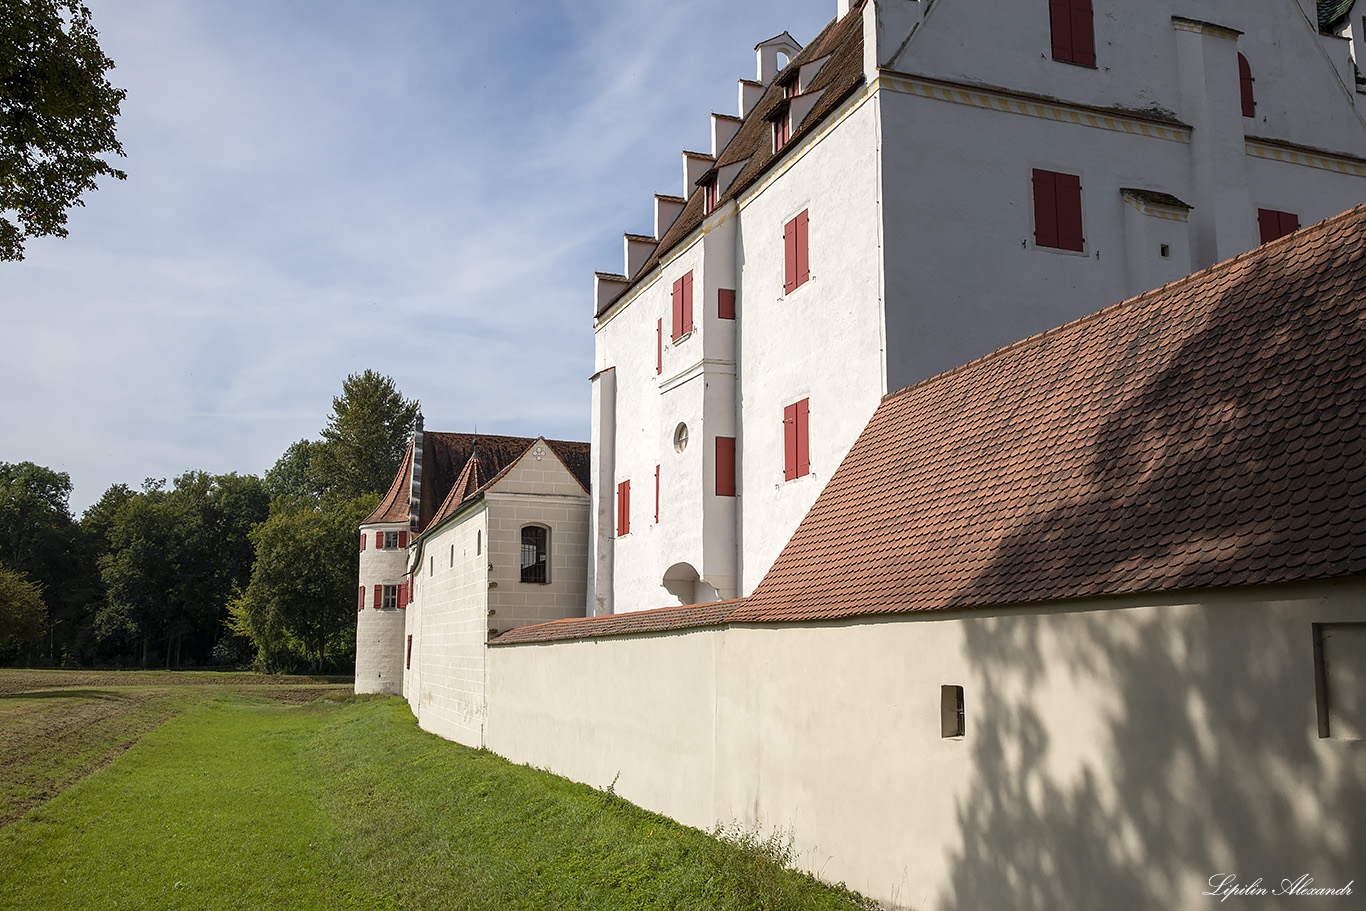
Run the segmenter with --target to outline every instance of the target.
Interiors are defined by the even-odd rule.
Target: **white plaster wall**
[[[1366,580],[1175,596],[1092,599],[1065,604],[814,624],[750,627],[490,648],[488,747],[504,756],[595,785],[696,827],[731,823],[791,833],[803,867],[894,905],[929,911],[1005,908],[1205,909],[1218,900],[1203,895],[1212,876],[1234,874],[1244,883],[1312,875],[1319,886],[1358,880],[1366,845],[1366,755],[1361,742],[1317,737],[1311,624],[1366,621]],[[967,734],[959,740],[940,737],[940,686],[964,686]],[[1221,908],[1292,908],[1306,900],[1260,897],[1224,900]],[[1319,902],[1326,907],[1353,907],[1352,900]]]
[[[1255,71],[1259,118],[1247,132],[1341,152],[1361,148],[1363,124],[1351,111],[1352,94],[1319,44],[1316,25],[1311,25],[1295,0],[1170,0],[1140,3],[1096,0],[1095,9],[1096,69],[1052,60],[1048,4],[1001,3],[994,0],[959,0],[931,5],[920,30],[890,69],[953,80],[998,86],[1095,106],[1140,110],[1158,107],[1191,123],[1183,108],[1171,19],[1175,16],[1210,22],[1243,32],[1236,42]],[[1238,79],[1236,67],[1229,76],[1236,93]]]
[[[742,200],[736,257],[740,280],[739,361],[739,526],[741,530],[740,595],[752,592],[876,408],[886,386],[883,355],[881,235],[878,202],[879,128],[876,105],[855,100],[838,113],[761,187]],[[783,408],[809,397],[810,476],[784,481]],[[805,209],[808,213],[810,280],[789,294],[784,293],[784,225]]]
[[[406,673],[405,693],[421,727],[441,736],[474,747],[481,746],[485,716],[484,657],[488,628],[488,571],[489,505],[484,501],[422,541],[421,567],[415,575],[415,597],[407,610],[407,633],[413,636],[412,662]]]
[[[364,589],[364,607],[358,610],[355,693],[381,693],[397,695],[402,693],[404,654],[404,619],[402,610],[377,610],[373,608],[375,585],[401,585],[407,572],[408,548],[375,549],[375,532],[408,530],[407,522],[361,526],[360,533],[366,536],[366,544],[359,556],[358,585]]]

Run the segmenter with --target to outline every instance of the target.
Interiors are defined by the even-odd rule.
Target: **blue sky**
[[[196,470],[263,473],[294,439],[316,438],[346,375],[369,367],[392,376],[407,397],[420,399],[428,428],[587,439],[593,270],[621,271],[622,232],[651,233],[653,194],[681,192],[681,149],[709,149],[709,112],[736,113],[736,79],[755,77],[753,45],[784,30],[806,43],[835,15],[836,0],[497,3],[333,0],[88,0],[105,51],[117,63],[110,80],[128,91],[119,126],[128,181],[107,181],[70,216],[69,238],[31,240],[24,263],[0,263],[0,366],[7,380],[0,395],[0,461],[33,461],[71,474],[77,516],[109,486]]]

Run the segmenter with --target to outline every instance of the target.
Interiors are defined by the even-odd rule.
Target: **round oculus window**
[[[688,429],[685,423],[679,423],[674,431],[673,442],[675,450],[680,453],[685,450],[688,442]]]

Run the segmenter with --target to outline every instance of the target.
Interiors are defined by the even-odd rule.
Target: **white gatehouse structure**
[[[684,153],[680,195],[656,195],[649,233],[625,234],[623,271],[596,274],[591,444],[418,431],[390,491],[362,526],[356,691],[402,694],[426,730],[603,788],[690,825],[787,833],[800,866],[898,908],[925,911],[1357,907],[1366,882],[1366,202],[1366,95],[1357,68],[1366,26],[1361,0],[840,0],[836,19],[804,47],[785,32],[757,46],[757,79],[740,81],[737,112],[711,115],[711,149]],[[1294,895],[1219,894],[1258,881]]]
[[[711,115],[711,148],[683,153],[681,193],[655,197],[652,229],[625,237],[623,271],[596,275],[593,411],[594,565],[590,613],[601,614],[746,595],[753,590],[885,394],[1027,336],[1203,268],[1366,200],[1366,103],[1352,66],[1361,27],[1360,4],[1323,4],[1327,25],[1351,36],[1320,33],[1315,4],[1296,0],[1036,0],[871,0],[838,4],[839,17],[803,49],[786,32],[757,46],[758,78],[740,81],[738,111]]]

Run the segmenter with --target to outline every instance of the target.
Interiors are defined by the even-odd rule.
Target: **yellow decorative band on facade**
[[[1246,141],[1245,148],[1248,156],[1300,165],[1360,177],[1366,177],[1366,162],[1302,150],[1283,147],[1252,141]]]
[[[1161,207],[1142,201],[1131,196],[1125,195],[1124,201],[1145,215],[1174,221],[1189,222],[1189,211],[1173,208]]]
[[[884,88],[896,92],[989,110],[993,110],[1048,120],[1181,143],[1190,143],[1190,129],[1171,126],[1081,108],[1067,107],[976,89],[962,88],[881,74],[874,84],[873,89]]]

